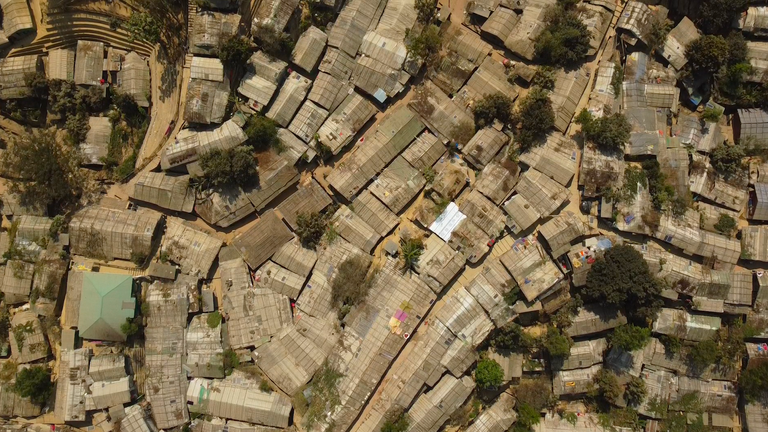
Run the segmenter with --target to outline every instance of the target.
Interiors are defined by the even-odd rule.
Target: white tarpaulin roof
[[[451,202],[442,213],[429,228],[433,232],[443,240],[447,242],[449,241],[452,233],[467,216],[460,212],[459,207],[453,202]]]

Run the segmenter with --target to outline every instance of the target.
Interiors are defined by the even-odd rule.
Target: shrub
[[[500,365],[494,360],[487,358],[483,358],[478,361],[474,376],[475,381],[481,389],[490,389],[495,388],[501,385],[504,377],[504,373]]]
[[[627,324],[617,327],[610,336],[610,341],[611,345],[619,348],[625,351],[629,352],[641,349],[647,344],[650,339],[651,331],[648,327],[639,327],[632,324]]]
[[[331,282],[332,297],[334,305],[339,308],[345,305],[353,306],[358,304],[364,300],[370,288],[370,284],[367,275],[370,263],[367,259],[360,257],[354,257],[346,260],[339,265],[338,272]]]
[[[515,323],[509,323],[493,331],[489,336],[490,346],[497,349],[512,350],[518,352],[525,352],[534,348],[537,342],[536,339],[524,331],[520,325]]]
[[[551,390],[551,381],[543,376],[534,380],[524,380],[515,390],[515,396],[519,404],[524,404],[529,406],[537,413],[543,409],[551,406],[555,400]]]
[[[646,39],[649,51],[652,54],[659,48],[663,46],[671,29],[671,24],[670,20],[654,18],[648,30],[645,39]]]
[[[542,62],[549,65],[561,67],[567,67],[574,66],[583,62],[590,48],[591,35],[588,28],[581,20],[576,12],[562,7],[553,7],[547,13],[545,19],[546,27],[536,39],[535,44],[535,55]]]
[[[200,166],[203,172],[203,178],[206,184],[211,187],[220,188],[233,185],[244,187],[250,186],[257,182],[258,178],[257,163],[250,147],[246,146],[239,146],[225,150],[216,148],[204,153],[200,158]]]
[[[311,213],[299,213],[296,220],[296,233],[299,237],[300,241],[308,248],[315,249],[322,239],[328,227],[328,217],[324,214],[315,212]]]
[[[645,383],[642,379],[632,376],[625,386],[625,398],[628,404],[631,405],[636,406],[641,404],[645,398],[647,391]]]
[[[416,267],[421,256],[424,250],[424,244],[420,238],[401,238],[400,242],[401,250],[401,256],[403,264],[403,268],[406,270],[413,271]]]
[[[737,229],[738,223],[734,218],[729,215],[725,214],[720,214],[718,221],[714,226],[717,231],[727,236],[731,236],[733,232]]]
[[[718,122],[722,116],[723,110],[716,108],[705,108],[702,114],[701,118],[706,121],[711,122]]]
[[[518,407],[518,414],[517,423],[525,429],[523,430],[532,430],[532,427],[539,423],[541,419],[541,413],[530,405],[525,403],[521,403]]]
[[[546,334],[543,344],[545,348],[551,357],[564,359],[569,358],[572,342],[568,336],[555,327],[549,327]]]
[[[233,349],[230,348],[223,351],[222,356],[222,370],[226,377],[232,374],[235,368],[236,368],[240,365],[239,357]]]
[[[501,93],[486,94],[486,96],[476,102],[472,109],[474,116],[476,127],[481,128],[492,125],[494,120],[498,120],[502,123],[506,123],[510,122],[514,103],[511,98]]]
[[[269,383],[266,379],[262,379],[260,383],[259,388],[262,392],[268,393],[272,393],[272,389]]]
[[[402,411],[398,410],[390,413],[386,416],[385,421],[380,430],[380,432],[406,432],[410,425],[410,418],[408,414]]]
[[[130,16],[129,20],[125,22],[125,29],[131,34],[131,38],[134,39],[143,40],[155,44],[160,41],[161,29],[160,23],[151,15],[145,12],[134,13]]]
[[[304,425],[306,430],[310,430],[320,421],[325,418],[326,413],[334,411],[337,406],[341,403],[337,385],[338,381],[344,376],[336,368],[335,366],[326,360],[314,377],[310,385],[312,393],[312,399],[304,417]]]
[[[679,352],[682,348],[682,344],[681,340],[677,337],[673,335],[660,335],[659,341],[665,346],[665,351],[671,354],[675,354]]]
[[[518,133],[518,141],[522,150],[526,150],[534,146],[554,125],[555,117],[551,101],[549,98],[548,92],[538,87],[534,87],[519,104],[518,109],[515,115],[515,119],[520,123]]]
[[[218,328],[222,321],[222,316],[219,311],[215,311],[207,315],[207,323],[208,327],[213,329]]]
[[[12,387],[13,391],[22,397],[28,397],[34,403],[41,406],[45,404],[52,396],[54,387],[51,381],[51,372],[48,368],[41,366],[34,366],[20,370],[16,377],[16,381]]]
[[[131,320],[129,317],[125,322],[121,324],[120,330],[126,337],[130,337],[138,334],[141,329],[135,318]]]

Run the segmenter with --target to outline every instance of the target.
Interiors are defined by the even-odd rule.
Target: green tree
[[[615,113],[595,119],[587,109],[583,109],[576,119],[576,123],[580,124],[582,128],[582,132],[586,140],[593,143],[600,149],[604,151],[617,152],[623,152],[625,144],[629,142],[631,130],[631,126],[623,113]]]
[[[286,59],[289,57],[293,49],[293,42],[287,34],[277,29],[270,23],[260,23],[253,27],[253,34],[259,45],[264,52],[272,57]]]
[[[160,42],[161,30],[161,25],[154,16],[146,12],[133,12],[130,17],[129,20],[125,22],[124,26],[131,35],[131,39],[142,40],[155,44]]]
[[[326,360],[313,378],[310,385],[312,393],[312,399],[303,418],[306,430],[311,430],[320,421],[326,418],[327,413],[334,411],[337,406],[341,403],[338,388],[338,382],[344,375],[338,371],[335,365]]]
[[[51,372],[47,367],[39,366],[31,366],[31,367],[20,370],[16,377],[16,381],[11,389],[21,397],[28,397],[35,404],[42,406],[50,399],[53,394],[54,385],[51,381]]]
[[[410,419],[409,414],[401,410],[397,410],[387,414],[385,421],[380,430],[380,432],[406,432],[410,425]]]
[[[658,49],[662,47],[665,43],[672,26],[670,21],[665,19],[654,18],[648,29],[645,39],[646,39],[649,52],[652,54]]]
[[[32,97],[40,99],[47,99],[49,89],[48,82],[44,73],[40,71],[33,73],[29,73],[25,74],[24,79],[26,87],[30,88]]]
[[[742,372],[739,378],[739,388],[747,401],[750,402],[756,402],[761,400],[768,395],[768,362],[763,362],[754,367],[748,368]]]
[[[534,408],[530,404],[523,403],[517,406],[518,415],[517,422],[522,428],[522,430],[532,430],[533,426],[539,423],[541,419],[541,413]]]
[[[673,355],[681,351],[682,347],[682,343],[680,339],[673,335],[660,335],[659,341],[664,345],[665,351],[672,355]]]
[[[247,38],[236,35],[232,35],[219,46],[218,53],[219,58],[226,67],[236,69],[246,65],[252,53],[252,48],[251,43]]]
[[[717,344],[714,340],[704,340],[691,347],[687,355],[688,360],[693,367],[699,370],[705,369],[715,363],[719,354],[719,348]]]
[[[571,339],[557,328],[551,326],[548,327],[546,335],[543,342],[544,347],[552,358],[558,358],[565,359],[569,357],[572,344]]]
[[[601,397],[610,404],[615,404],[618,402],[621,395],[621,388],[618,382],[617,376],[611,371],[604,368],[595,376],[594,381],[597,387],[596,390],[597,396]]]
[[[645,398],[647,391],[645,383],[641,378],[636,377],[632,376],[625,386],[625,398],[628,404],[633,406],[637,406],[641,404]]]
[[[362,302],[366,297],[371,285],[371,281],[367,276],[370,265],[370,261],[362,257],[356,257],[345,259],[338,267],[336,276],[331,280],[331,292],[334,305],[338,308],[345,306],[353,306]]]
[[[551,66],[543,65],[538,67],[536,72],[531,82],[534,85],[550,91],[554,89],[556,81],[557,75],[557,69]]]
[[[408,237],[400,239],[401,252],[401,256],[403,263],[403,267],[405,270],[414,271],[424,250],[424,245],[421,238],[412,238]]]
[[[417,21],[422,24],[427,25],[431,24],[436,14],[437,10],[437,0],[416,0],[414,5],[417,13]]]
[[[283,145],[278,136],[278,129],[277,125],[273,120],[261,115],[253,115],[248,120],[244,128],[244,132],[249,139],[245,142],[257,151],[265,151],[269,149],[273,149],[279,152],[283,150]]]
[[[89,118],[84,112],[79,112],[76,114],[68,117],[65,122],[65,128],[72,144],[75,145],[85,142],[87,135],[90,130]]]
[[[494,360],[487,358],[482,358],[478,361],[474,375],[474,378],[478,386],[482,389],[490,389],[495,388],[501,385],[504,377],[504,373],[500,365]]]
[[[80,159],[78,152],[72,147],[60,145],[56,140],[55,132],[52,128],[22,135],[0,156],[0,164],[5,172],[17,179],[9,184],[10,191],[19,195],[22,204],[43,207],[49,206],[56,211],[50,212],[56,214],[62,209],[77,202],[83,191],[84,181],[79,169]]]
[[[650,339],[651,332],[650,328],[636,326],[632,324],[626,324],[616,328],[610,336],[610,341],[611,345],[619,348],[625,351],[629,352],[641,349],[647,344]]]
[[[631,246],[621,245],[612,248],[605,252],[604,257],[597,259],[587,274],[586,286],[582,289],[581,294],[585,301],[589,300],[622,308],[632,317],[642,322],[651,321],[656,315],[661,306],[660,294],[661,288],[658,282],[650,273],[648,265],[641,254]]]
[[[727,236],[731,236],[738,226],[737,222],[734,218],[729,215],[721,213],[717,223],[714,224],[714,228],[719,232]]]
[[[535,347],[537,343],[536,339],[524,331],[520,325],[515,323],[510,323],[494,330],[489,336],[490,346],[498,349],[511,350],[517,352],[527,352]]]
[[[551,381],[545,377],[540,377],[533,380],[525,380],[520,383],[515,390],[515,397],[520,405],[524,404],[530,406],[534,411],[539,412],[545,408],[552,407],[556,400],[552,393],[551,386]]]
[[[742,170],[742,160],[746,155],[742,146],[738,145],[719,144],[711,153],[710,160],[713,168],[719,173],[726,177],[726,178],[734,175]]]
[[[709,122],[715,122],[715,123],[719,121],[722,115],[723,111],[722,109],[714,108],[705,108],[701,116],[702,119]]]
[[[504,124],[510,122],[514,104],[511,98],[501,93],[493,93],[487,95],[475,103],[472,109],[474,116],[476,127],[481,128],[492,125],[494,120],[497,120]]]
[[[200,166],[203,172],[203,177],[207,185],[216,188],[220,188],[232,185],[243,187],[250,186],[258,182],[258,173],[256,160],[252,153],[252,149],[248,146],[239,146],[234,148],[223,150],[217,148],[204,153],[200,158]]]
[[[728,32],[731,28],[731,24],[734,18],[747,8],[748,0],[701,0],[699,7],[699,18],[697,24],[705,33],[714,34]]]
[[[521,149],[526,150],[537,144],[554,125],[555,117],[551,102],[548,92],[538,87],[534,87],[521,101],[515,114],[515,119],[519,124],[517,139],[520,145]]]
[[[545,64],[561,67],[569,67],[577,65],[583,62],[590,48],[591,35],[588,28],[581,20],[576,12],[562,7],[554,7],[549,10],[545,17],[546,27],[536,39],[535,44],[535,54],[538,59]]]
[[[671,185],[669,185],[657,159],[651,159],[642,162],[642,167],[648,182],[648,186],[654,207],[658,210],[662,210],[667,207],[670,202],[674,199],[676,191]]]
[[[406,36],[406,47],[408,52],[412,57],[425,62],[428,66],[435,63],[442,45],[442,39],[437,26],[431,24],[424,27],[421,32],[417,34],[412,34],[415,32],[408,32]]]
[[[311,249],[315,249],[322,239],[328,227],[328,217],[320,213],[315,212],[311,213],[299,213],[296,220],[297,227],[296,232],[302,244]]]
[[[729,47],[727,42],[722,36],[710,35],[702,35],[697,39],[690,43],[686,48],[686,57],[688,60],[688,65],[694,73],[706,73],[713,74],[718,72],[727,63],[729,52]]]
[[[140,333],[141,329],[140,325],[138,324],[138,320],[134,319],[127,318],[126,321],[121,324],[120,329],[123,334],[127,337],[131,337],[136,335]]]

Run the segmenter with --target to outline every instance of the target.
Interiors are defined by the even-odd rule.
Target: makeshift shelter
[[[53,49],[48,52],[48,68],[46,76],[50,79],[58,79],[68,81],[74,80],[75,62],[75,48],[56,48],[58,49]]]
[[[340,80],[347,81],[350,79],[355,67],[355,58],[346,53],[338,48],[328,47],[325,54],[322,59],[318,68],[320,71],[328,73]]]
[[[684,310],[662,308],[657,320],[653,324],[653,331],[661,334],[673,336],[686,340],[697,341],[702,341],[712,338],[719,330],[721,326],[721,321],[720,317],[692,314],[689,313]]]
[[[314,250],[303,247],[298,241],[290,241],[279,248],[273,255],[271,260],[292,272],[300,275],[306,278],[309,274],[317,261],[317,254]]]
[[[459,287],[451,291],[451,295],[445,299],[445,303],[437,312],[434,318],[439,320],[463,341],[473,346],[479,345],[488,335],[495,325],[486,314],[479,302],[463,287]]]
[[[4,270],[2,281],[2,286],[0,290],[3,294],[5,303],[10,305],[29,302],[34,270],[34,264],[25,262],[20,260],[9,260]]]
[[[411,166],[401,157],[397,157],[375,180],[368,189],[371,193],[382,201],[390,210],[396,214],[401,212],[419,193],[426,184],[426,181],[421,173],[416,169]]]
[[[749,218],[755,220],[768,221],[768,183],[754,183],[754,191],[751,195],[750,204]]]
[[[608,307],[604,305],[592,304],[580,308],[576,316],[572,318],[570,326],[564,330],[570,337],[581,337],[599,333],[606,331],[627,323],[627,319],[622,312]]]
[[[283,127],[287,127],[290,123],[308,92],[313,82],[294,71],[288,76],[276,97],[270,108],[265,115],[276,122]]]
[[[458,379],[450,375],[445,375],[432,390],[421,395],[414,403],[409,411],[410,423],[410,430],[414,432],[437,432],[448,419],[453,412],[461,406],[476,386],[474,382],[468,375]]]
[[[86,135],[85,141],[80,147],[83,157],[82,165],[104,165],[106,159],[108,155],[108,150],[112,127],[111,120],[107,117],[89,117],[89,129]]]
[[[445,147],[438,137],[428,131],[424,131],[408,146],[402,154],[402,157],[412,166],[418,170],[422,171],[433,166],[437,161],[445,152]]]
[[[351,210],[363,221],[381,236],[385,238],[399,222],[399,218],[367,189],[359,194],[352,203]]]
[[[451,99],[439,88],[431,81],[427,80],[420,86],[414,89],[414,97],[407,105],[416,112],[417,112],[430,128],[429,129],[443,137],[452,137],[454,128],[460,125],[468,124],[474,126],[473,118],[464,109]]]
[[[37,316],[34,312],[26,311],[22,311],[14,314],[10,321],[10,332],[13,337],[9,338],[11,353],[11,360],[18,364],[27,363],[46,358],[49,353],[49,346],[46,340],[43,329]]]
[[[261,211],[284,191],[299,181],[299,174],[297,169],[285,159],[277,154],[278,153],[273,149],[257,154],[259,169],[259,180],[257,185],[252,186],[246,191],[246,195],[257,211]]]
[[[285,329],[270,342],[257,348],[253,354],[256,363],[277,386],[287,394],[295,394],[302,386],[306,384],[319,369],[338,341],[339,335],[332,327],[331,322],[309,316],[303,316],[294,327]]]
[[[73,254],[82,255],[108,260],[115,259],[130,259],[137,254],[149,254],[152,249],[155,230],[161,217],[159,213],[148,211],[139,212],[120,210],[96,206],[90,206],[74,214],[69,225],[70,248]]]
[[[742,228],[741,233],[741,246],[742,250],[741,257],[752,260],[764,262],[768,262],[768,226],[762,225],[755,225]]]
[[[73,422],[84,421],[86,416],[85,404],[86,384],[90,354],[90,350],[85,348],[74,350],[63,350],[58,361],[58,372],[59,380],[56,386],[56,391],[54,413],[57,419],[68,422]]]
[[[253,22],[252,31],[256,32],[259,26],[263,25],[274,28],[277,31],[282,32],[285,28],[293,15],[299,4],[299,0],[267,0],[259,3],[254,12],[253,17]]]
[[[306,99],[287,128],[306,143],[311,142],[325,120],[328,116],[328,111],[309,100]]]
[[[248,230],[241,233],[233,239],[232,245],[236,247],[251,268],[258,268],[265,262],[284,244],[293,238],[293,234],[274,211],[268,211],[261,215],[260,219]]]
[[[27,33],[34,31],[35,27],[33,15],[30,12],[29,4],[27,0],[0,0],[0,9],[3,13],[2,20],[2,31],[7,39],[15,39],[22,36]]]
[[[0,59],[0,99],[21,99],[30,96],[31,90],[26,84],[26,76],[37,72],[40,65],[40,61],[38,55],[28,55],[24,56],[12,57]]]
[[[509,161],[504,160],[499,163],[493,162],[486,165],[477,178],[474,188],[490,199],[497,205],[501,204],[513,189],[515,187],[520,170],[519,166]]]
[[[167,254],[169,260],[178,264],[184,273],[203,278],[207,277],[223,243],[220,239],[198,229],[179,219],[168,217],[166,224],[166,231],[162,240],[161,249],[163,253]]]
[[[292,315],[288,297],[263,288],[252,289],[247,286],[233,286],[224,291],[222,303],[222,311],[227,320],[227,334],[230,346],[237,348],[242,348],[250,346],[259,346],[269,341],[270,337],[292,324]]]
[[[338,16],[328,35],[328,45],[337,48],[341,51],[354,58],[362,42],[364,36],[376,14],[379,4],[379,0],[352,0],[345,5]]]
[[[699,37],[699,33],[694,23],[687,17],[683,17],[683,19],[670,31],[664,44],[658,52],[678,71],[682,69],[688,62],[685,52],[687,46]]]
[[[189,81],[187,89],[186,103],[184,113],[184,120],[190,123],[208,124],[221,123],[224,117],[229,97],[229,83],[227,78],[220,82],[194,78]]]
[[[104,54],[105,48],[104,43],[95,41],[79,40],[77,45],[74,82],[79,85],[102,85],[102,80],[104,68]]]
[[[487,127],[477,131],[473,137],[469,141],[462,149],[462,153],[464,153],[466,160],[477,169],[481,169],[494,158],[504,145],[509,141],[509,137],[504,133],[493,128]]]
[[[602,365],[597,364],[588,368],[568,370],[560,370],[555,373],[553,379],[553,392],[557,397],[578,395],[587,393],[593,384],[595,379],[602,369]]]
[[[292,62],[307,72],[312,73],[317,65],[321,55],[323,54],[328,37],[322,30],[314,26],[310,26],[299,38],[294,47],[291,57]]]
[[[576,110],[589,82],[586,69],[582,68],[567,72],[564,70],[559,70],[555,79],[555,87],[549,95],[555,115],[555,129],[565,134],[572,119],[576,113]]]
[[[122,354],[113,354],[102,354],[92,357],[89,365],[88,374],[94,381],[113,381],[118,380],[127,376],[126,371],[126,357]]]
[[[219,126],[208,130],[201,130],[183,129],[178,133],[174,142],[164,147],[161,156],[161,168],[165,170],[178,166],[190,163],[198,160],[200,156],[214,149],[227,150],[238,146],[246,141],[247,137],[240,126],[232,119]]]
[[[304,214],[308,215],[314,213],[318,213],[333,203],[331,198],[319,184],[314,179],[310,179],[307,183],[300,185],[296,192],[291,195],[278,205],[277,209],[291,228],[297,229],[297,219],[299,215]]]
[[[376,109],[371,102],[361,96],[355,92],[351,92],[339,105],[327,119],[318,130],[319,142],[323,145],[327,146],[333,154],[338,154],[344,146],[351,142],[356,134],[376,113]]]
[[[501,256],[500,260],[518,284],[526,299],[531,302],[543,294],[564,277],[558,266],[553,263],[546,253],[543,248],[533,236],[529,236],[520,239],[515,242],[510,250]]]
[[[330,112],[336,109],[341,102],[346,98],[350,91],[350,87],[344,83],[327,73],[321,72],[316,77],[308,96],[309,100]]]
[[[647,31],[650,27],[653,16],[651,9],[645,4],[639,1],[632,0],[627,2],[621,15],[616,25],[617,31],[625,41],[634,46],[639,40],[646,44],[648,42],[644,39],[648,33]]]
[[[131,195],[132,199],[148,202],[169,210],[178,211],[189,213],[193,211],[195,200],[195,195],[194,191],[190,186],[190,175],[171,175],[164,173],[159,173],[150,171],[146,171],[136,175],[133,191]]]
[[[150,83],[150,69],[146,60],[135,52],[132,51],[125,56],[121,68],[117,73],[117,86],[120,91],[133,97],[138,106],[146,108],[150,105],[149,98],[151,94]]]
[[[189,30],[189,51],[195,55],[206,55],[213,56],[217,55],[219,47],[231,37],[237,34],[241,16],[237,14],[228,14],[206,10],[199,10],[194,18],[189,20],[193,23]]]
[[[555,132],[549,134],[544,145],[534,147],[519,156],[519,161],[535,169],[553,179],[562,185],[567,186],[575,173],[577,166],[577,146],[575,142],[559,133]]]
[[[738,142],[752,140],[756,143],[764,143],[768,142],[768,112],[760,109],[752,108],[754,109],[741,109],[737,110],[737,115],[734,119],[734,134]]]
[[[223,350],[221,342],[221,327],[220,318],[218,325],[212,326],[216,321],[215,317],[210,314],[201,314],[193,317],[188,327],[186,334],[186,367],[191,370],[190,375],[193,377],[220,378],[224,378]]]
[[[331,222],[340,236],[355,246],[368,253],[372,251],[381,238],[379,234],[346,206],[341,206],[333,216]]]
[[[512,318],[509,306],[504,299],[505,295],[516,286],[514,280],[498,259],[491,259],[466,286],[467,291],[473,296],[488,314],[495,325],[499,326],[504,324]]]
[[[424,243],[424,250],[417,266],[417,270],[422,278],[434,292],[438,293],[463,269],[465,261],[462,255],[455,251],[445,242],[434,233]]]
[[[255,208],[248,198],[243,190],[239,187],[230,187],[217,190],[211,190],[203,191],[196,201],[195,212],[204,220],[209,224],[218,226],[224,228],[228,227],[240,220],[255,212]]]

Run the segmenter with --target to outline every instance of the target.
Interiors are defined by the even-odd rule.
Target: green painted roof
[[[85,339],[113,341],[122,341],[126,339],[120,328],[126,319],[133,318],[135,313],[135,300],[132,296],[133,280],[131,276],[115,274],[85,272],[83,277],[78,326],[81,337]]]

